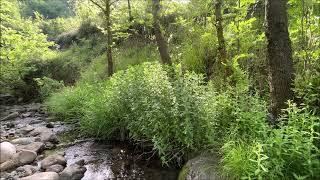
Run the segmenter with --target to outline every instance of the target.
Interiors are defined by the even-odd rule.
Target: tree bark
[[[270,112],[274,121],[281,113],[281,109],[286,108],[286,101],[293,98],[292,84],[294,76],[293,73],[293,66],[292,57],[291,42],[289,36],[288,28],[287,7],[287,0],[266,0],[266,35],[268,43],[267,48],[267,63],[269,74],[269,82],[271,103],[270,106]]]
[[[114,72],[114,66],[112,56],[112,44],[113,42],[112,37],[111,24],[111,20],[110,16],[111,12],[110,6],[111,6],[110,0],[105,0],[105,10],[107,34],[107,63],[108,75],[110,78],[113,74]]]
[[[223,20],[221,10],[222,4],[222,0],[216,0],[215,5],[214,3],[215,9],[215,23],[217,35],[218,43],[219,58],[221,63],[224,65],[224,69],[225,77],[227,77],[231,75],[230,69],[228,65],[227,58],[227,53],[225,44],[225,40],[223,32],[223,28],[222,21]]]
[[[133,20],[131,7],[131,3],[130,0],[127,0],[128,8],[128,12],[129,20],[128,18],[129,22],[130,24]]]
[[[153,26],[156,38],[156,40],[162,63],[165,64],[171,65],[172,64],[170,55],[169,54],[168,49],[168,45],[161,31],[160,22],[159,20],[160,4],[159,0],[152,0],[152,6],[153,22]]]

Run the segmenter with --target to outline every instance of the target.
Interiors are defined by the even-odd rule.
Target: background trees
[[[1,0],[1,79],[2,91],[18,94],[28,98],[32,92],[48,103],[48,109],[65,120],[79,120],[82,134],[99,138],[118,138],[121,131],[124,139],[144,147],[152,145],[151,152],[158,155],[166,165],[180,165],[191,154],[204,150],[209,151],[218,151],[221,155],[221,173],[235,179],[292,179],[296,178],[319,179],[319,150],[320,78],[320,45],[319,4],[316,0],[300,1],[295,0],[283,1],[267,0],[266,7],[264,1],[244,0],[202,0],[179,1],[173,0],[150,1],[130,0],[77,0],[69,1],[68,7],[73,13],[69,16],[58,13],[58,18],[49,19],[42,11],[21,17],[20,12],[30,4],[19,1]],[[268,105],[271,100],[271,112],[278,121],[276,130],[267,123]],[[269,92],[267,67],[270,71],[271,95]],[[265,13],[267,17],[266,27],[263,26]],[[51,1],[41,1],[46,7]],[[169,64],[172,68],[164,68],[162,64]],[[17,93],[20,89],[27,93]],[[286,102],[289,98],[296,101]]]

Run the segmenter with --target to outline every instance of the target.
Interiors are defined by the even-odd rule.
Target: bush
[[[40,98],[43,99],[47,98],[52,93],[60,89],[64,86],[63,82],[60,82],[50,78],[43,76],[45,77],[37,78],[35,80],[39,87],[40,94]]]
[[[226,142],[222,149],[224,156],[223,158],[224,170],[230,177],[249,179],[316,179],[320,177],[320,162],[319,164],[320,153],[319,149],[320,145],[319,141],[320,137],[319,131],[320,127],[320,118],[311,114],[306,108],[297,108],[294,104],[290,104],[290,106],[287,110],[287,115],[282,117],[282,123],[278,129],[273,129],[269,128],[262,132],[260,132],[260,138],[256,136],[251,136],[250,141],[236,140],[230,140]]]
[[[85,134],[105,139],[112,139],[117,137],[125,131],[128,136],[133,140],[137,142],[152,142],[154,148],[159,154],[165,163],[175,160],[179,162],[184,154],[190,151],[195,151],[211,144],[210,137],[212,133],[210,130],[210,123],[206,121],[204,113],[201,108],[205,94],[205,87],[201,85],[203,81],[201,77],[192,73],[182,74],[178,67],[169,73],[158,63],[144,63],[144,64],[132,67],[124,71],[120,71],[114,74],[112,78],[99,86],[89,86],[82,84],[74,88],[68,88],[63,92],[58,93],[51,97],[48,104],[55,113],[69,119],[80,117],[81,130]]]

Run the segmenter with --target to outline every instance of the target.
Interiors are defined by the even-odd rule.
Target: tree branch
[[[93,0],[88,0],[98,7],[104,12],[107,10],[105,9],[97,2]]]

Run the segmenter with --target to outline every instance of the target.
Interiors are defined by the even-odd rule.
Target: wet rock
[[[10,122],[6,124],[7,128],[14,128],[15,126],[16,125],[12,122]]]
[[[8,142],[2,142],[0,145],[0,163],[2,163],[6,161],[7,161],[13,157],[16,152],[16,147],[12,144]]]
[[[53,132],[52,130],[46,127],[40,127],[36,128],[32,131],[30,133],[31,136],[40,136],[42,142],[50,142],[57,143],[58,141],[57,137]]]
[[[12,144],[16,144],[23,145],[31,144],[31,143],[35,142],[35,138],[33,137],[27,137],[25,138],[18,138],[11,141]]]
[[[6,171],[12,169],[16,167],[22,166],[26,164],[28,164],[34,161],[37,156],[37,154],[36,153],[31,151],[24,150],[20,152],[15,154],[11,159],[3,163],[1,163],[0,167],[0,171]]]
[[[19,112],[14,112],[10,114],[0,120],[0,121],[4,121],[13,119],[19,117]]]
[[[31,111],[30,113],[30,111],[22,114],[21,113],[21,117],[23,117],[24,118],[33,116],[35,113]]]
[[[187,163],[182,169],[179,175],[179,180],[221,180],[226,179],[219,175],[217,166],[219,162],[218,157],[213,154],[203,154],[201,155],[196,157],[188,161]]]
[[[3,172],[14,168],[18,166],[19,164],[20,163],[12,159],[9,160],[4,162],[0,164],[0,172]]]
[[[44,143],[40,142],[34,142],[27,145],[19,146],[18,145],[18,149],[23,149],[33,151],[37,153],[40,153],[44,148]]]
[[[13,159],[17,161],[18,161],[20,166],[23,165],[28,164],[32,162],[36,159],[37,155],[37,153],[33,151],[27,150],[22,150],[22,151],[14,155]]]
[[[32,103],[34,104],[30,104],[26,107],[27,109],[27,111],[40,111],[41,107],[41,104],[39,103]]]
[[[46,124],[46,127],[49,128],[54,128],[54,124],[51,122],[50,122]]]
[[[50,142],[46,142],[45,145],[45,149],[47,150],[51,150],[57,147],[56,146],[56,145]]]
[[[25,177],[20,179],[21,180],[59,180],[59,175],[55,172],[40,172],[42,173],[37,173],[30,176]]]
[[[19,177],[23,177],[32,175],[33,174],[37,171],[37,168],[31,165],[25,165],[20,167],[19,167],[15,170],[19,173]]]
[[[18,132],[24,135],[25,135],[35,129],[33,126],[27,125],[26,126],[20,129],[19,130]]]
[[[51,166],[57,164],[64,166],[66,165],[66,161],[64,157],[60,155],[51,155],[42,160],[40,165],[42,169],[46,169]]]
[[[85,162],[80,161],[82,162],[78,162],[67,167],[60,173],[60,180],[80,180],[84,175],[87,169],[83,166],[81,165]]]
[[[64,166],[57,164],[50,166],[46,169],[46,172],[54,172],[59,173],[63,171],[64,170]]]

